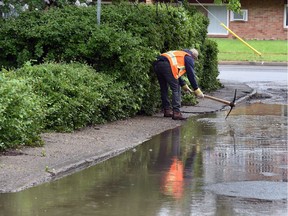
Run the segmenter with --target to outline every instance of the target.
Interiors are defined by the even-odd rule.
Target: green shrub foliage
[[[137,106],[128,98],[132,96],[132,92],[128,91],[123,83],[119,82],[114,85],[114,78],[102,73],[98,73],[92,68],[86,65],[77,63],[65,64],[44,63],[44,64],[32,66],[28,64],[16,71],[14,75],[17,77],[22,77],[28,79],[36,94],[44,100],[43,106],[46,111],[45,122],[45,129],[59,131],[71,131],[91,124],[102,123],[108,120],[113,120],[126,117],[134,114]]]
[[[138,114],[152,114],[160,108],[160,93],[156,77],[152,69],[151,64],[159,54],[166,51],[193,47],[198,49],[200,53],[199,60],[196,64],[196,70],[199,83],[202,90],[211,90],[220,86],[217,77],[217,45],[206,39],[208,23],[208,19],[193,7],[185,4],[177,7],[167,4],[139,4],[122,3],[118,4],[102,5],[101,18],[101,24],[97,26],[96,7],[80,7],[70,6],[52,7],[44,11],[30,11],[21,13],[18,17],[11,17],[0,22],[0,67],[15,70],[14,79],[18,77],[30,82],[36,95],[42,98],[42,106],[45,111],[44,128],[60,131],[70,131],[91,124],[114,120]],[[33,62],[34,66],[24,64],[27,62]]]
[[[194,47],[200,50],[200,60],[196,65],[197,76],[204,74],[205,50],[204,44],[207,32],[208,19],[196,11],[194,7],[176,7],[165,4],[152,5],[123,3],[121,4],[103,5],[101,13],[101,25],[97,26],[96,7],[78,7],[70,6],[62,8],[51,8],[47,11],[34,11],[22,13],[19,18],[7,20],[1,24],[0,35],[0,66],[20,68],[26,61],[33,60],[40,64],[46,61],[65,62],[75,61],[87,63],[100,72],[104,71],[115,78],[115,82],[126,82],[126,88],[133,92],[134,99],[138,104],[139,112],[150,114],[154,112],[159,104],[159,96],[154,94],[157,87],[157,82],[151,69],[151,63],[159,53],[170,50]],[[154,101],[146,99],[151,97]]]
[[[43,110],[41,106],[41,99],[37,95],[33,93],[32,88],[26,80],[16,79],[10,77],[3,71],[0,75],[0,144],[0,151],[9,148],[21,145],[41,145],[42,143],[39,135],[43,127],[43,122],[44,114]]]
[[[207,39],[206,39],[204,43],[204,56],[203,56],[205,60],[203,63],[203,68],[201,76],[200,74],[199,84],[201,87],[207,91],[215,90],[221,87],[221,83],[220,82],[217,78],[219,74],[218,67],[218,57],[217,59],[218,50],[217,43],[211,40]]]

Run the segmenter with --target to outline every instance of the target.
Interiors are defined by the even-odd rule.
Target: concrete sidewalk
[[[169,129],[171,129],[185,123],[185,121],[175,121],[170,118],[163,118],[163,113],[158,113],[152,116],[139,116],[132,118],[92,127],[88,127],[72,133],[46,133],[42,135],[45,145],[39,148],[24,148],[20,150],[16,150],[7,155],[0,156],[0,192],[4,193],[9,192],[16,192],[47,182],[52,181],[76,172],[115,156],[136,146],[151,138],[151,137]],[[234,95],[234,90],[237,89],[237,98],[236,103],[246,99],[255,92],[248,85],[241,83],[227,83],[223,82],[224,88],[209,94],[232,102]],[[216,112],[226,108],[223,104],[207,99],[203,99],[195,106],[183,106],[182,110],[185,116],[191,116],[199,114]]]

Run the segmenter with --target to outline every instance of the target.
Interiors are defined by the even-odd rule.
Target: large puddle
[[[190,119],[182,126],[156,136],[134,149],[121,155],[80,172],[51,183],[44,184],[18,193],[0,194],[0,216],[52,216],[90,215],[105,216],[161,216],[216,215],[226,216],[235,215],[287,215],[287,172],[288,168],[287,149],[287,106],[282,105],[252,104],[248,106],[236,107],[225,121],[225,112],[199,116]]]

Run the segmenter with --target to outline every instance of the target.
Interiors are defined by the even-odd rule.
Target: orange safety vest
[[[188,55],[188,56],[192,56],[186,52],[182,51],[170,51],[162,54],[161,55],[161,56],[165,56],[169,61],[172,72],[175,79],[177,79],[182,76],[182,75],[186,73],[184,57]]]

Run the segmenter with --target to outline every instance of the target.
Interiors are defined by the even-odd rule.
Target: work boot
[[[179,112],[173,111],[172,119],[175,120],[186,120],[187,119],[185,116],[184,118],[181,112]]]
[[[164,117],[172,117],[173,115],[173,113],[171,109],[164,109]]]

